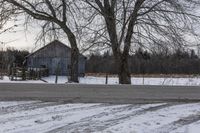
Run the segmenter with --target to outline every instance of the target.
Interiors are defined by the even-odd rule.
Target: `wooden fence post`
[[[105,84],[108,84],[108,74],[106,72],[106,80]]]

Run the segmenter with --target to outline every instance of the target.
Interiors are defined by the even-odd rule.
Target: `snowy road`
[[[200,103],[168,103],[146,104],[127,104],[123,105],[103,104],[68,104],[51,102],[31,101],[23,101],[19,102],[0,102],[0,133],[43,133],[47,132],[52,133],[88,133],[93,132],[102,133],[170,133],[184,133],[182,132],[191,133],[198,133],[200,130]]]

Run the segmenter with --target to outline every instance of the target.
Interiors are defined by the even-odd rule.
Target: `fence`
[[[11,71],[10,80],[14,81],[25,80],[37,80],[42,78],[40,77],[45,77],[49,76],[49,70],[46,68],[27,68],[29,69],[17,67],[13,67]]]

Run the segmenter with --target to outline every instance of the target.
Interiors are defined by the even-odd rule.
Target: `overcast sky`
[[[3,34],[0,34],[0,42],[6,42],[6,44],[4,45],[0,43],[0,47],[4,46],[5,47],[13,47],[17,49],[24,50],[29,50],[30,52],[35,50],[43,46],[43,44],[38,44],[36,47],[35,42],[36,41],[35,39],[37,35],[37,32],[38,34],[40,29],[37,26],[29,27],[28,31],[24,29],[23,21],[21,18],[22,22],[19,21],[15,22],[10,22],[5,26],[6,28],[16,24],[16,25],[20,25],[14,29],[14,31],[7,32]],[[196,13],[199,13],[200,11],[199,9]],[[200,26],[198,26],[198,30],[200,27]],[[66,43],[67,44],[65,40],[64,43]],[[199,33],[200,35],[200,32]]]
[[[14,28],[13,30],[9,31],[6,32],[0,35],[0,40],[1,42],[5,42],[4,47],[6,46],[7,47],[13,47],[19,49],[23,49],[30,50],[30,52],[33,48],[34,50],[35,44],[34,46],[35,41],[36,40],[34,40],[36,36],[38,31],[35,29],[39,29],[36,27],[32,28],[30,27],[26,33],[23,25],[21,22],[9,22],[5,27],[5,28],[10,27],[16,24],[16,25],[20,25],[19,26]]]
[[[19,22],[21,21],[14,22],[12,21],[13,22],[8,22],[8,24],[4,27],[6,28],[10,27],[14,25],[19,25],[13,29],[13,30],[5,32],[6,33],[0,34],[0,42],[6,42],[4,43],[6,44],[2,44],[0,43],[0,48],[2,47],[7,48],[5,47],[10,47],[21,50],[27,50],[31,52],[36,50],[45,45],[44,44],[44,43],[39,44],[35,45],[37,35],[40,31],[42,29],[38,27],[38,25],[33,26],[29,26],[27,30],[24,29],[24,27],[25,27],[23,23],[24,21]],[[59,40],[69,46],[66,39],[64,41],[63,38],[60,38]],[[50,43],[46,40],[47,41],[46,44]]]

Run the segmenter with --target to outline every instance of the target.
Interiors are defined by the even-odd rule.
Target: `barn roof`
[[[26,58],[31,56],[40,51],[44,49],[50,45],[58,44],[62,45],[68,49],[70,49],[70,50],[72,49],[63,43],[57,40],[55,40],[51,42],[43,47],[42,47],[34,52],[26,56]],[[82,56],[85,58],[86,58],[84,55],[80,54]]]

